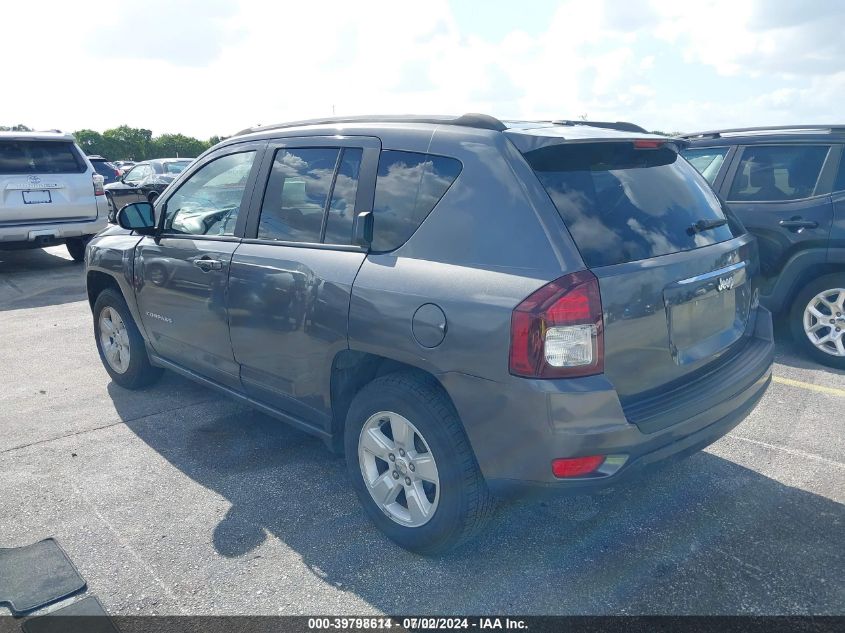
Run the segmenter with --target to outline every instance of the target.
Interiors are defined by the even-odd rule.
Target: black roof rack
[[[640,126],[630,122],[619,121],[617,122],[574,120],[552,120],[551,123],[558,125],[574,126],[579,125],[637,133],[644,133],[648,134],[649,132]]]
[[[719,138],[725,135],[740,135],[744,133],[766,133],[764,132],[781,133],[845,133],[845,125],[841,124],[825,125],[827,124],[820,124],[818,125],[791,125],[736,128],[717,130],[698,132],[679,135],[680,138],[689,139],[702,138]]]
[[[501,121],[491,116],[477,113],[469,113],[458,117],[449,116],[373,115],[311,119],[247,128],[238,132],[233,136],[238,136],[251,133],[296,127],[350,123],[388,123],[393,122],[404,123],[428,123],[453,125],[500,131],[508,129]]]

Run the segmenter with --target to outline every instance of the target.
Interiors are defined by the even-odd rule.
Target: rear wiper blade
[[[727,219],[723,218],[719,219],[703,219],[699,220],[690,226],[688,230],[690,234],[693,234],[716,228],[727,224]]]

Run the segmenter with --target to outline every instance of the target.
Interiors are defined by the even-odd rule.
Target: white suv
[[[103,177],[98,174],[70,135],[57,132],[0,132],[0,250],[43,247],[64,242],[73,260],[82,261],[87,241],[107,225],[107,207],[103,187]]]

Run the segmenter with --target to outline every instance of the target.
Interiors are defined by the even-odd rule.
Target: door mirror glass
[[[148,202],[135,202],[127,205],[120,209],[117,215],[117,221],[120,227],[143,234],[149,234],[153,232],[155,228],[155,219],[153,209],[153,205]]]

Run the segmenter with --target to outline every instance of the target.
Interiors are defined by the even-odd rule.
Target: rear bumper
[[[567,492],[582,492],[615,485],[633,477],[647,466],[701,449],[726,434],[746,417],[762,397],[770,383],[773,352],[771,314],[761,307],[757,312],[754,332],[743,349],[726,365],[723,380],[708,382],[708,408],[688,410],[678,393],[668,393],[667,398],[679,398],[680,407],[666,406],[677,411],[676,420],[655,430],[647,425],[640,427],[628,419],[612,385],[604,376],[558,381],[515,380],[506,385],[458,374],[440,376],[461,416],[482,471],[491,490],[502,495],[534,489]],[[552,459],[589,455],[613,455],[615,465],[595,474],[579,478],[557,479],[551,474]],[[738,381],[737,366],[742,369]]]
[[[94,235],[103,229],[108,225],[105,200],[98,207],[97,217],[81,220],[40,222],[30,224],[24,223],[4,226],[0,226],[0,248],[21,248],[46,246],[52,243],[59,243],[68,238]]]

